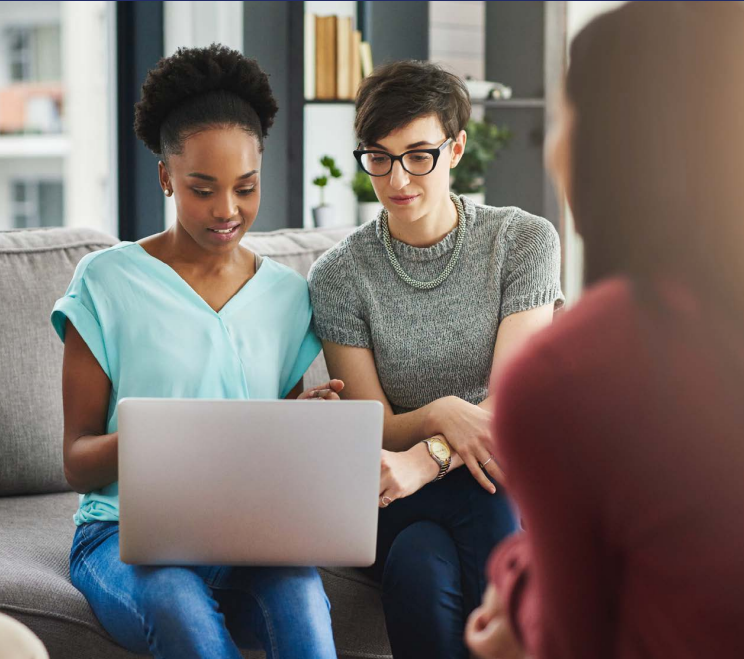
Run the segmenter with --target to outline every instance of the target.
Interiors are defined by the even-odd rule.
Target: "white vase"
[[[361,225],[366,223],[376,218],[381,208],[380,202],[358,202],[358,224]]]
[[[332,206],[324,205],[312,209],[313,215],[314,223],[317,228],[326,228],[336,226],[336,219],[335,208]]]
[[[471,192],[469,193],[465,193],[465,196],[472,200],[474,204],[479,205],[485,205],[485,192]]]

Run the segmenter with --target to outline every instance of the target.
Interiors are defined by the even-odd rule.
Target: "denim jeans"
[[[268,658],[319,659],[336,657],[331,627],[330,606],[317,570],[313,568],[200,566],[188,567],[154,567],[127,565],[119,559],[119,525],[115,522],[96,522],[78,526],[70,556],[70,572],[73,585],[84,594],[98,619],[115,641],[130,651],[171,659],[202,658],[241,659],[239,648],[265,649]]]
[[[467,617],[480,603],[487,584],[485,566],[491,550],[505,537],[518,529],[515,512],[499,484],[496,494],[489,494],[475,480],[465,466],[451,472],[441,480],[427,485],[412,496],[395,501],[379,513],[377,560],[371,570],[373,576],[382,582],[383,600],[387,629],[395,659],[466,659],[469,655],[462,638]]]

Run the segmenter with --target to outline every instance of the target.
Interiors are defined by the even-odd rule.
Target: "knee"
[[[460,563],[456,547],[450,533],[440,525],[427,521],[420,521],[406,528],[398,535],[392,545],[385,564],[383,575],[383,591],[386,596],[394,596],[396,592],[404,591],[409,597],[416,591],[426,596],[441,586],[454,580],[459,582],[460,574]]]
[[[330,604],[324,589],[323,583],[317,569],[310,567],[289,567],[276,570],[267,567],[264,583],[257,594],[269,609],[273,609],[277,606],[284,609],[288,602],[296,603],[298,616],[301,611],[310,612],[314,611],[329,612]]]
[[[137,598],[144,611],[150,615],[166,614],[170,617],[178,617],[181,612],[193,612],[199,608],[200,603],[208,603],[211,599],[206,585],[200,576],[188,568],[176,567],[150,567],[142,568],[141,583]]]

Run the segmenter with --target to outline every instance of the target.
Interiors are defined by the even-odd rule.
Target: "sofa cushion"
[[[317,258],[354,230],[356,227],[339,227],[326,229],[286,229],[269,232],[248,232],[241,243],[262,256],[267,256],[278,262],[285,264],[307,277],[310,268]]]
[[[77,507],[77,496],[74,492],[30,496],[0,497],[0,611],[20,620],[40,637],[53,659],[65,657],[77,659],[128,659],[137,656],[115,645],[98,622],[83,595],[72,586],[69,579],[69,553],[75,529],[72,516]],[[336,644],[340,657],[390,657],[378,586],[353,568],[320,570],[331,604]],[[263,657],[263,653],[245,651],[243,656],[253,658]]]
[[[87,253],[117,243],[115,239],[92,229],[55,229],[0,232],[0,369],[0,495],[69,490],[63,473],[62,458],[63,423],[61,389],[62,345],[48,320],[55,300],[64,294],[78,261]]]

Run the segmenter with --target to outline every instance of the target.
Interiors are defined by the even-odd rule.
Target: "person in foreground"
[[[334,382],[301,394],[302,375],[321,348],[311,328],[311,309],[306,281],[291,269],[250,252],[239,244],[259,212],[262,148],[277,109],[267,78],[254,61],[216,44],[203,49],[180,49],[149,72],[136,110],[135,133],[160,157],[159,176],[164,195],[176,197],[177,223],[162,233],[86,255],[79,263],[66,295],[53,307],[52,323],[65,344],[63,368],[64,429],[64,468],[69,483],[81,494],[70,561],[71,582],[84,594],[100,622],[117,643],[134,652],[172,659],[194,658],[239,659],[239,647],[263,647],[270,658],[335,658],[328,601],[318,573],[314,568],[231,567],[227,566],[151,567],[124,564],[119,557],[119,504],[117,474],[117,401],[129,396],[220,399],[335,398],[343,383]]]
[[[506,366],[496,384],[495,450],[523,516],[526,532],[504,542],[492,556],[489,571],[492,584],[481,607],[468,619],[467,642],[477,657],[553,659],[736,659],[744,657],[744,477],[744,260],[744,85],[744,7],[739,3],[631,3],[592,22],[573,42],[564,105],[553,148],[553,168],[564,185],[586,248],[586,279],[591,286],[580,303]]]
[[[372,574],[382,582],[385,619],[395,658],[457,659],[468,655],[462,638],[467,614],[478,604],[486,586],[484,570],[488,553],[496,542],[516,530],[517,522],[503,488],[495,485],[502,476],[490,450],[490,420],[493,400],[488,396],[488,374],[538,330],[551,323],[555,306],[561,306],[559,239],[550,222],[516,208],[481,206],[450,192],[450,173],[464,154],[467,138],[464,128],[470,115],[470,100],[463,81],[434,64],[407,60],[378,68],[363,81],[357,97],[356,131],[361,143],[354,155],[370,177],[384,211],[320,258],[309,275],[316,332],[322,341],[330,375],[345,382],[342,398],[380,400],[385,410],[377,558]]]

